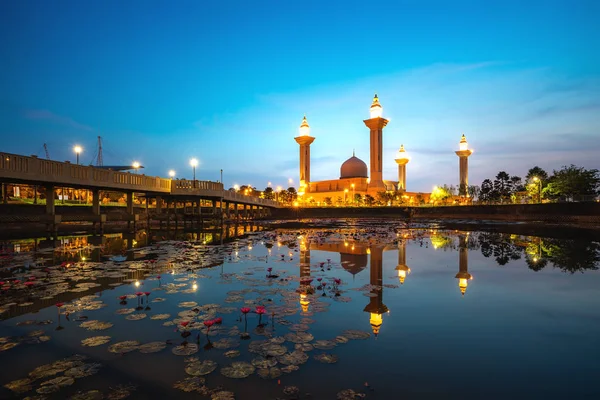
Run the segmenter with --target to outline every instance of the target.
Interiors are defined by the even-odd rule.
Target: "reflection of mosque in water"
[[[389,309],[383,302],[384,283],[383,276],[383,252],[388,251],[398,251],[398,263],[394,270],[397,271],[399,283],[404,284],[406,277],[410,274],[411,270],[406,263],[406,240],[400,240],[397,245],[380,246],[368,244],[343,242],[344,243],[317,243],[300,240],[300,280],[310,278],[311,260],[311,250],[339,253],[341,266],[354,277],[368,267],[370,275],[369,284],[375,286],[370,292],[370,300],[363,311],[369,313],[369,320],[373,333],[377,336],[383,323],[383,314],[389,313]],[[468,250],[467,246],[468,234],[459,236],[459,271],[455,277],[459,280],[458,284],[461,294],[465,295],[468,282],[473,277],[468,272]],[[300,293],[300,304],[304,312],[308,311],[310,303],[310,297],[305,293]]]

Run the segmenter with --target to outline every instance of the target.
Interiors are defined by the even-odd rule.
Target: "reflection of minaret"
[[[398,264],[395,269],[398,271],[398,275],[400,284],[403,284],[406,276],[411,272],[410,268],[406,264],[406,253],[405,255],[406,247],[406,241],[401,241],[397,244],[399,245],[398,250]]]
[[[371,292],[374,296],[370,297],[370,301],[363,311],[370,313],[370,323],[374,334],[377,336],[383,321],[381,315],[388,311],[387,306],[383,304],[382,298],[383,294],[382,265],[383,251],[383,247],[375,247],[371,249],[370,260],[370,284],[373,285],[380,286],[382,290],[372,290]]]
[[[459,287],[462,295],[464,296],[468,285],[468,280],[473,279],[472,275],[468,271],[468,247],[467,249],[468,234],[466,235],[459,235],[459,273],[456,274],[455,278],[459,279]]]
[[[307,191],[308,185],[310,181],[310,146],[315,139],[316,138],[310,136],[310,129],[305,116],[299,129],[300,136],[294,138],[296,142],[300,145],[300,168],[299,175],[300,183],[298,193],[302,194]]]
[[[300,242],[300,273],[301,287],[302,285],[302,280],[310,278],[310,250],[306,243],[303,237]],[[310,304],[310,301],[307,294],[300,292],[300,304],[303,312],[307,312]]]
[[[377,95],[375,95],[370,110],[370,119],[364,120],[365,125],[370,129],[370,172],[369,176],[370,180],[369,187],[373,189],[378,188],[385,188],[383,181],[382,168],[382,155],[383,151],[382,140],[382,131],[389,121],[386,119],[382,118],[382,108],[379,102]]]

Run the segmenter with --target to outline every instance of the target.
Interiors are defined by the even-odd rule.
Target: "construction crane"
[[[97,157],[96,166],[103,166],[102,144],[102,141],[101,136],[98,136],[98,153]]]
[[[50,157],[47,144],[45,142],[43,146],[44,148],[46,157],[49,161]]]

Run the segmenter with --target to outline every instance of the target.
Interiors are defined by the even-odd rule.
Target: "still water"
[[[350,227],[270,231],[255,227],[237,227],[223,233],[190,233],[171,237],[155,232],[60,238],[52,244],[38,239],[3,242],[1,255],[0,340],[0,398],[107,399],[185,398],[244,399],[389,399],[600,398],[597,376],[600,366],[600,249],[599,243],[482,232],[442,231],[425,226],[410,229],[393,222],[358,223]]]

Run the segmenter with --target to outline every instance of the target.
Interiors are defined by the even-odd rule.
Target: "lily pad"
[[[347,330],[343,332],[343,336],[349,339],[354,340],[362,340],[367,339],[372,335],[368,332],[357,330]]]
[[[277,367],[274,367],[270,368],[265,368],[257,369],[256,371],[259,376],[264,379],[273,379],[277,378],[282,375],[282,371],[278,368]]]
[[[297,350],[291,353],[287,353],[283,355],[278,357],[278,361],[282,364],[287,365],[297,365],[304,364],[308,360],[309,356],[305,353]]]
[[[104,395],[100,391],[96,390],[91,390],[87,392],[79,392],[69,398],[69,400],[100,400],[104,399]]]
[[[121,353],[121,354],[130,352],[136,350],[137,350],[140,345],[141,344],[137,341],[122,341],[124,342],[119,342],[109,346],[108,350],[113,353]]]
[[[232,358],[238,357],[240,355],[240,351],[236,350],[230,350],[224,353],[224,355],[225,357]]]
[[[76,381],[71,377],[58,377],[48,381],[42,382],[40,387],[35,391],[39,394],[46,394],[55,392],[59,390],[63,387],[72,385]]]
[[[4,387],[16,393],[22,393],[30,391],[32,388],[32,379],[28,378],[23,378],[25,379],[21,379],[10,382],[4,385]]]
[[[220,370],[221,374],[229,378],[240,379],[245,378],[251,375],[255,371],[255,367],[251,364],[246,362],[233,362],[230,366],[224,367]]]
[[[274,366],[278,363],[277,359],[273,357],[268,358],[262,357],[264,356],[260,356],[255,358],[250,362],[257,368],[269,368]]]
[[[319,340],[312,343],[312,345],[317,349],[326,350],[334,348],[337,344],[336,342],[328,340]]]
[[[285,339],[288,341],[295,343],[307,343],[313,340],[314,336],[311,334],[307,332],[298,332],[296,333],[289,333],[285,335]]]
[[[216,369],[218,364],[211,360],[205,360],[201,361],[197,361],[189,363],[185,368],[185,372],[193,376],[200,376],[207,375],[211,373]]]
[[[103,322],[95,320],[91,320],[81,323],[79,326],[85,329],[92,331],[96,331],[105,330],[110,328],[114,325],[113,324],[108,322]]]
[[[78,366],[65,371],[64,376],[71,377],[76,379],[85,377],[90,376],[98,372],[102,364],[96,363],[89,363],[81,366]]]
[[[173,354],[183,356],[188,356],[192,354],[194,354],[198,352],[199,348],[197,344],[189,343],[188,344],[182,345],[177,346],[172,349]]]
[[[170,318],[170,314],[155,314],[157,315],[152,315],[151,318],[153,320],[164,320]]]
[[[161,351],[166,348],[166,342],[160,341],[154,341],[156,342],[152,342],[140,345],[137,350],[141,353],[155,353]]]
[[[200,390],[204,386],[205,380],[204,378],[195,376],[196,377],[188,377],[182,380],[175,383],[173,387],[177,389],[181,390],[185,392],[191,392]]]
[[[238,340],[231,338],[223,338],[216,341],[212,342],[212,346],[217,349],[227,349],[239,347],[240,343]]]
[[[211,400],[235,400],[235,397],[233,392],[225,391],[218,391],[211,394]]]
[[[139,320],[146,318],[148,316],[144,313],[138,313],[140,314],[135,314],[129,315],[125,318],[128,320],[136,321]]]
[[[89,347],[93,347],[101,345],[108,343],[111,339],[111,337],[109,336],[93,336],[95,337],[90,337],[82,340],[81,343],[84,346]]]
[[[323,353],[313,356],[315,357],[313,358],[322,363],[335,363],[339,360],[337,356],[332,354]]]

